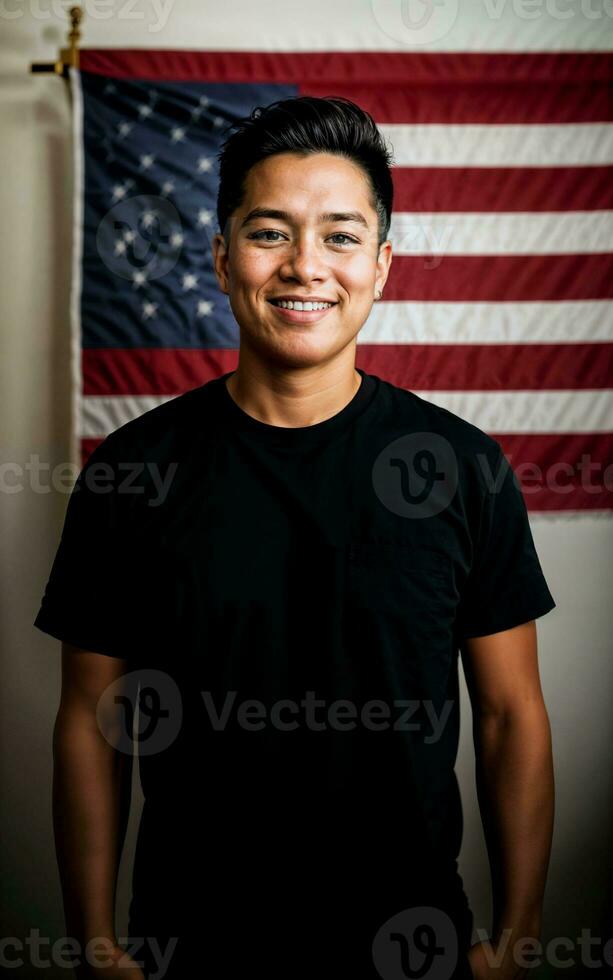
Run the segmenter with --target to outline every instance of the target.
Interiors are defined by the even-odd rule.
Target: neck
[[[267,424],[283,427],[303,427],[319,423],[337,414],[353,399],[361,384],[361,376],[355,368],[353,360],[337,361],[332,364],[296,368],[249,362],[240,352],[238,368],[225,382],[228,392],[241,409],[254,418]]]

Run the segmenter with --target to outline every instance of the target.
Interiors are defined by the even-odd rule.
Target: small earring
[[[382,293],[381,290],[377,290],[376,294],[375,295],[375,300],[379,301],[382,297]]]

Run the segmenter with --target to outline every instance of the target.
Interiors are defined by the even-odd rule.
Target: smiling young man
[[[241,330],[238,367],[120,427],[90,456],[70,503],[62,540],[36,625],[64,641],[63,745],[84,744],[94,708],[107,685],[131,668],[157,668],[143,683],[158,705],[155,752],[143,745],[138,762],[145,799],[135,861],[129,935],[179,940],[166,976],[235,978],[247,969],[270,978],[327,977],[350,980],[411,974],[428,962],[440,977],[516,978],[526,973],[513,960],[513,941],[538,935],[551,837],[553,790],[549,727],[538,675],[535,619],[555,607],[536,554],[523,498],[498,442],[458,415],[355,366],[357,336],[386,284],[392,257],[389,231],[393,197],[389,150],[369,115],[347,100],[300,97],[257,110],[228,137],[220,158],[219,231],[213,242],[215,273]],[[110,936],[119,808],[95,803],[111,795],[113,764],[84,760],[88,786],[65,811],[65,887],[77,921]],[[473,710],[479,796],[491,863],[494,898],[493,945],[502,955],[502,966],[491,966],[487,942],[471,946],[472,916],[457,868],[463,816],[454,768],[459,732],[458,653],[461,649]],[[131,460],[177,467],[168,494],[155,509],[147,506],[155,491],[144,467],[140,495],[94,494],[85,477],[95,463]],[[71,756],[59,746],[56,759],[69,783]],[[95,862],[82,858],[92,841],[97,843]],[[151,943],[145,975],[154,975]],[[85,842],[72,846],[71,826]]]

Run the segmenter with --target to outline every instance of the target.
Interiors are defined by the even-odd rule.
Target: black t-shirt
[[[536,553],[522,494],[499,443],[474,425],[428,400],[360,370],[361,386],[345,408],[326,421],[300,428],[273,427],[246,414],[224,386],[229,373],[164,403],[111,433],[90,455],[71,496],[61,539],[35,626],[87,650],[126,658],[150,696],[144,714],[158,723],[155,746],[138,757],[144,803],[134,869],[130,927],[189,934],[205,965],[222,953],[230,977],[240,960],[234,935],[250,935],[253,963],[260,948],[272,972],[271,947],[291,935],[290,948],[327,949],[326,961],[350,948],[361,977],[370,976],[372,938],[386,919],[405,907],[426,904],[446,909],[458,922],[468,907],[456,865],[462,837],[462,807],[454,769],[459,733],[458,652],[463,639],[502,631],[541,616],[555,607]]]

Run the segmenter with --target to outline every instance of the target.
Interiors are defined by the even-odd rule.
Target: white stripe
[[[73,199],[72,242],[72,273],[70,303],[70,360],[71,396],[70,461],[81,469],[81,451],[79,435],[82,424],[83,400],[81,318],[82,262],[83,246],[83,213],[84,155],[82,126],[83,122],[83,104],[79,69],[69,67],[69,77],[72,99],[72,111]]]
[[[99,438],[104,437],[125,423],[140,416],[147,411],[177,396],[158,396],[154,395],[136,396],[85,396],[83,400],[82,429],[80,434],[82,438]]]
[[[412,213],[400,212],[392,215],[390,237],[395,255],[523,255],[613,252],[613,210],[594,211],[494,213]]]
[[[487,432],[522,433],[548,433],[613,432],[613,389],[597,390],[501,391],[414,391],[421,397],[443,407]]]
[[[498,166],[502,167],[607,165],[613,163],[613,124],[595,123],[500,125],[478,124],[396,124],[378,123],[378,128],[391,142],[394,153],[394,165],[405,167],[418,166],[425,167]]]
[[[511,391],[495,392],[485,391],[468,392],[426,391],[416,390],[414,394],[443,407],[487,432],[609,432],[613,431],[613,390],[599,390]],[[176,396],[88,396],[84,398],[83,429],[82,438],[102,438],[122,425]]]
[[[366,322],[358,335],[358,344],[412,344],[566,343],[613,342],[613,300],[499,303],[491,302],[432,302],[388,301],[374,303]]]
[[[611,45],[611,8],[609,0],[470,0],[442,0],[438,2],[402,3],[397,0],[309,0],[308,4],[280,3],[276,0],[263,0],[256,4],[238,0],[224,0],[222,17],[216,0],[182,0],[179,17],[171,3],[146,3],[138,6],[139,17],[126,15],[136,4],[125,4],[126,16],[104,19],[105,47],[139,47],[145,35],[174,49],[203,50],[326,51],[398,51],[403,53],[489,51],[511,52],[580,51],[608,50]]]

